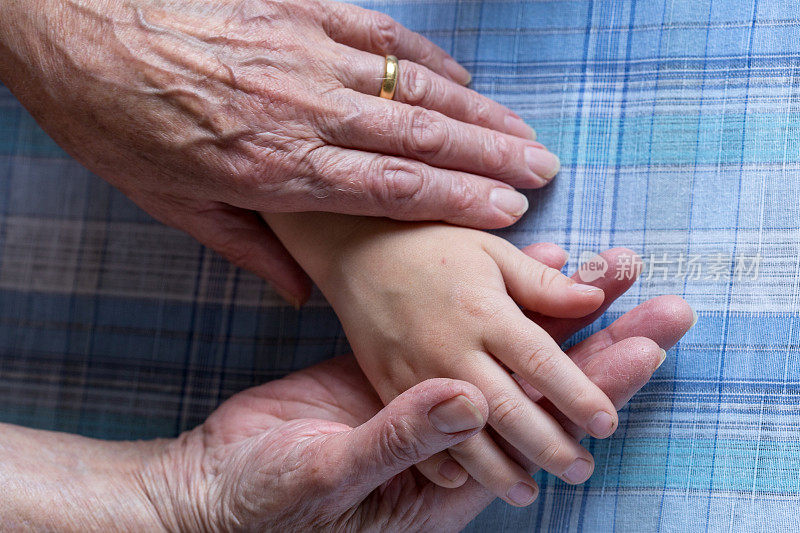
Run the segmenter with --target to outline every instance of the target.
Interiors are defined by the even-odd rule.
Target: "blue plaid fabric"
[[[621,414],[621,428],[611,440],[586,442],[598,461],[595,474],[584,486],[572,487],[540,474],[541,498],[522,511],[496,502],[467,528],[473,531],[790,531],[800,529],[796,509],[800,494],[800,232],[797,221],[800,211],[800,25],[794,3],[777,0],[580,0],[568,1],[396,0],[361,4],[386,12],[445,47],[474,74],[473,88],[514,109],[538,130],[540,140],[561,157],[564,170],[548,188],[530,194],[532,210],[517,226],[499,233],[519,245],[547,239],[564,245],[572,254],[570,271],[583,254],[614,246],[629,246],[646,258],[642,279],[587,335],[649,297],[670,292],[684,296],[700,314],[699,324],[669,354],[664,366]],[[58,149],[5,89],[0,88],[0,398],[0,420],[106,438],[143,438],[173,435],[200,422],[219,402],[234,392],[348,350],[339,323],[318,295],[300,312],[284,306],[265,285],[177,232],[158,224]]]

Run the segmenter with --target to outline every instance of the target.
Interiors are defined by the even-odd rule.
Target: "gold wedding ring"
[[[399,63],[397,58],[392,55],[387,55],[385,59],[385,70],[380,91],[379,96],[390,100],[393,99],[397,85],[399,74]]]

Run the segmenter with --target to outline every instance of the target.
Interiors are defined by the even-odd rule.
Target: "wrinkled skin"
[[[33,10],[23,2],[3,2],[0,12],[0,76],[46,131],[75,158],[121,190],[155,218],[187,232],[236,263],[272,282],[286,299],[298,305],[308,297],[309,280],[262,221],[250,211],[331,211],[409,219],[433,219],[480,227],[500,227],[514,222],[528,206],[526,200],[509,186],[540,187],[558,171],[558,160],[532,139],[536,135],[513,112],[461,86],[470,75],[438,47],[381,14],[331,0],[41,0]],[[395,102],[377,97],[386,52],[403,58]]]
[[[173,441],[141,480],[165,525],[170,529],[263,530],[458,530],[478,514],[494,497],[472,479],[456,489],[439,487],[407,467],[476,433],[469,430],[447,438],[434,435],[425,422],[427,409],[459,390],[486,414],[488,408],[477,389],[464,382],[439,378],[423,382],[398,397],[384,409],[352,356],[343,356],[239,394],[227,401],[201,426]],[[648,379],[661,361],[661,348],[670,348],[692,325],[692,311],[680,298],[666,296],[647,301],[567,352],[619,409]],[[583,319],[541,319],[540,324],[560,341],[595,319],[601,311]],[[606,281],[605,290],[612,300],[627,288],[624,282]],[[581,431],[560,416],[550,404],[542,403],[578,439]],[[526,390],[534,400],[540,396],[526,384]]]

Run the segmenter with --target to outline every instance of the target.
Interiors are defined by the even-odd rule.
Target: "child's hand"
[[[515,372],[545,396],[555,407],[588,433],[601,439],[610,436],[617,427],[616,411],[610,400],[590,381],[543,330],[524,315],[520,307],[545,315],[564,318],[583,316],[598,308],[604,299],[602,290],[580,284],[527,256],[506,241],[483,232],[450,226],[365,220],[348,232],[346,238],[330,249],[327,266],[314,277],[340,317],[356,357],[384,403],[419,382],[432,377],[449,377],[470,382],[481,388],[491,407],[488,423],[498,435],[540,467],[570,483],[582,483],[592,474],[594,461],[589,452],[574,441],[553,417],[529,398],[509,372]],[[509,458],[488,432],[483,432],[451,450],[451,455],[478,481],[509,503],[523,506],[535,498],[535,483],[519,464]],[[442,428],[454,432],[460,428]]]

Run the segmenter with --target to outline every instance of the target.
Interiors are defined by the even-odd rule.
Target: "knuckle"
[[[388,53],[397,48],[399,33],[397,22],[391,16],[381,13],[377,13],[373,15],[372,22],[373,29],[372,30],[373,42],[374,48],[384,53]]]
[[[522,405],[519,400],[512,397],[508,397],[501,400],[490,407],[490,420],[492,420],[493,425],[514,424],[515,419],[517,419],[522,409]]]
[[[535,376],[540,379],[549,379],[555,372],[558,365],[557,358],[548,350],[543,347],[536,347],[532,349],[528,359],[524,365],[530,376]]]
[[[403,91],[405,102],[411,105],[419,106],[423,105],[427,100],[432,88],[432,81],[431,77],[427,71],[405,60],[401,62],[401,73],[404,73],[404,78],[401,87]]]
[[[546,290],[549,289],[554,288],[557,282],[562,276],[561,272],[553,268],[542,265],[540,269],[538,281],[539,287]],[[534,268],[533,264],[531,268]]]
[[[583,406],[592,404],[591,399],[591,395],[583,388],[578,388],[574,390],[567,392],[567,400],[565,408],[565,411],[569,411],[573,412],[581,409]]]
[[[482,292],[473,290],[466,290],[462,287],[457,285],[452,288],[452,296],[451,300],[465,316],[469,317],[477,323],[482,324],[487,329],[496,327],[496,325],[501,323],[506,310],[494,295],[488,295]]]
[[[471,100],[471,113],[473,122],[479,125],[489,125],[492,121],[494,115],[491,104],[485,99],[476,94]]]
[[[423,172],[416,171],[404,165],[400,165],[392,164],[387,161],[382,164],[382,171],[376,175],[383,176],[383,180],[375,183],[375,187],[373,191],[377,199],[387,204],[391,204],[399,200],[408,201],[418,197],[422,191],[424,179]]]
[[[406,150],[411,154],[418,156],[428,156],[441,153],[446,145],[447,137],[447,132],[443,121],[434,113],[423,108],[416,107],[410,112],[409,123],[410,134],[406,139],[407,145]]]
[[[538,451],[533,459],[534,463],[545,469],[549,469],[561,462],[564,450],[563,446],[557,441],[553,441],[549,441]]]
[[[472,210],[476,206],[481,196],[478,186],[472,180],[464,179],[453,179],[449,187],[447,197],[449,208],[455,212],[461,213]]]
[[[485,144],[484,155],[484,163],[487,169],[492,173],[501,174],[511,167],[517,154],[516,146],[504,136],[499,134],[490,134]]]
[[[391,157],[378,157],[363,173],[367,181],[363,184],[363,188],[377,208],[376,214],[387,215],[397,218],[404,218],[411,217],[423,197],[426,182],[429,178],[427,170],[423,167],[413,167],[406,163]]]
[[[391,418],[384,426],[381,435],[381,444],[380,448],[385,457],[381,457],[385,464],[410,464],[418,462],[423,456],[423,450],[420,444],[421,440],[416,433],[415,428],[402,418]]]

